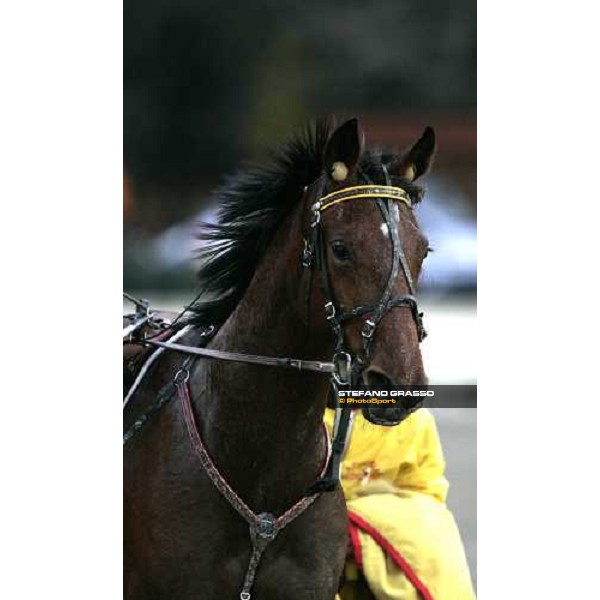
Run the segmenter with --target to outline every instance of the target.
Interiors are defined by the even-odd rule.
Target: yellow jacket
[[[342,485],[350,513],[373,529],[377,539],[363,529],[355,528],[354,536],[358,537],[362,562],[361,568],[377,600],[421,600],[428,595],[418,591],[410,576],[390,558],[390,552],[396,551],[416,577],[434,600],[473,600],[475,597],[461,539],[453,517],[446,505],[449,484],[445,476],[445,463],[434,417],[428,409],[421,408],[396,427],[383,427],[374,425],[365,420],[360,411],[355,414],[351,440],[342,467]],[[328,409],[325,416],[325,423],[331,433],[334,413]],[[359,597],[342,591],[342,600]],[[385,543],[394,549],[385,551]]]

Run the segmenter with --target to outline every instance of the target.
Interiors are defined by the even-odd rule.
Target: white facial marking
[[[389,229],[386,223],[385,222],[381,224],[380,229],[384,237],[387,238],[389,235]]]

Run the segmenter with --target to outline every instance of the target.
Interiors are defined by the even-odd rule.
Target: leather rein
[[[334,373],[335,367],[332,362],[327,362],[311,360],[304,360],[291,358],[263,356],[223,351],[207,348],[201,348],[174,343],[151,340],[144,342],[153,346],[170,350],[193,356],[211,359],[275,367],[280,367],[289,368],[302,371],[311,371],[325,373]]]

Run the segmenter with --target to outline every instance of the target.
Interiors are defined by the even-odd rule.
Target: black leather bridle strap
[[[401,246],[398,238],[395,220],[392,216],[391,204],[391,200],[382,201],[378,199],[376,202],[385,222],[392,245],[392,264],[385,289],[375,309],[373,316],[365,322],[361,334],[363,338],[364,360],[368,359],[373,338],[374,331],[388,309],[387,306],[393,292],[393,288],[397,279],[400,264],[399,255],[399,247]]]
[[[325,315],[333,330],[336,340],[335,352],[339,352],[344,344],[344,334],[343,329],[337,318],[336,311],[336,305],[334,297],[327,267],[326,247],[324,241],[322,228],[318,225],[318,251],[320,255],[320,278],[322,294],[325,300]]]
[[[391,219],[395,225],[391,233],[393,241],[395,237],[395,245],[394,252],[398,253],[400,263],[403,269],[409,290],[410,295],[415,294],[414,286],[410,270],[403,247],[399,239],[397,231],[397,227],[399,223],[399,209],[397,205],[388,200],[387,203],[388,210],[391,215]],[[389,174],[386,167],[382,162],[381,167],[385,177],[386,185],[391,185]]]
[[[395,251],[398,255],[398,258],[403,270],[404,274],[410,294],[414,295],[415,291],[412,277],[406,256],[402,245],[399,241],[397,229],[397,222],[395,216],[395,211],[399,210],[397,206],[395,207],[390,207],[390,211],[394,213],[393,219],[395,226],[394,225],[392,236],[397,240],[397,246]]]

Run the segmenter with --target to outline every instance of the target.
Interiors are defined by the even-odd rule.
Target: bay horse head
[[[429,126],[409,150],[399,153],[367,148],[357,120],[352,119],[335,128],[330,120],[320,121],[301,136],[292,138],[267,166],[243,169],[216,193],[220,208],[219,223],[206,227],[202,236],[209,242],[202,251],[203,263],[199,276],[208,299],[192,306],[195,323],[223,325],[215,344],[256,355],[268,348],[271,353],[317,360],[333,356],[334,380],[340,385],[366,384],[377,387],[427,383],[420,348],[425,332],[416,297],[416,284],[430,245],[418,226],[413,210],[425,191],[415,182],[429,170],[435,150],[435,134]]]
[[[323,173],[306,191],[310,221],[306,226],[304,265],[317,271],[319,294],[314,294],[313,302],[319,303],[335,339],[334,361],[346,380],[339,383],[361,383],[382,388],[398,385],[427,383],[419,344],[426,335],[415,296],[417,282],[429,245],[415,218],[412,207],[421,200],[424,191],[413,182],[428,171],[435,151],[435,134],[429,127],[408,151],[400,154],[382,153],[365,149],[363,136],[356,119],[351,119],[332,132],[323,151]]]

